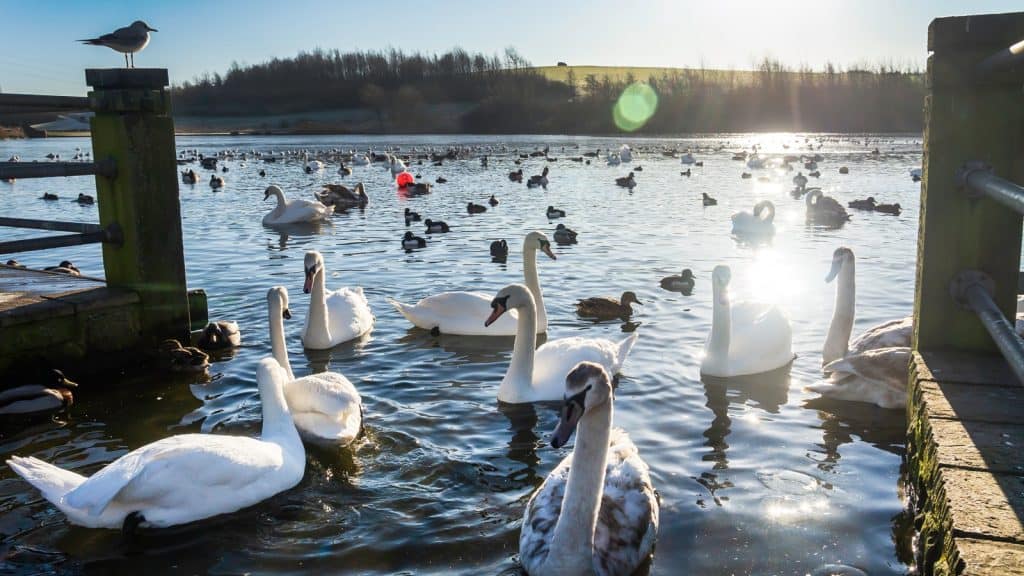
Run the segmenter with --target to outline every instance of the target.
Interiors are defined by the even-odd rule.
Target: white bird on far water
[[[91,45],[106,46],[125,55],[126,68],[134,68],[134,53],[139,52],[148,45],[150,38],[149,32],[156,32],[157,30],[148,26],[144,21],[138,20],[127,27],[120,28],[111,33],[96,38],[79,40],[80,42]],[[131,63],[129,66],[129,55],[131,55]]]

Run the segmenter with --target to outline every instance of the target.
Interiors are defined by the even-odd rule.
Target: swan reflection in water
[[[303,347],[303,352],[307,359],[310,375],[328,371],[332,363],[343,364],[349,364],[362,357],[366,346],[373,340],[372,331],[330,348],[319,350],[310,349]],[[306,374],[297,369],[296,378]],[[354,380],[345,370],[337,370]]]
[[[537,474],[537,468],[541,461],[537,454],[538,447],[543,444],[543,438],[537,434],[538,417],[535,406],[529,403],[517,404],[498,402],[498,411],[508,419],[509,424],[508,429],[512,434],[508,444],[507,456],[509,460],[523,464],[523,466],[508,471],[507,477],[508,489],[515,490],[526,488],[531,489],[543,481],[543,477]]]
[[[320,221],[314,222],[307,222],[277,225],[264,225],[264,228],[277,233],[278,239],[276,246],[272,243],[268,243],[268,249],[272,251],[284,251],[288,249],[288,242],[293,239],[300,241],[299,247],[308,243],[309,239],[321,234],[325,223]],[[330,221],[327,221],[326,225],[330,226]]]

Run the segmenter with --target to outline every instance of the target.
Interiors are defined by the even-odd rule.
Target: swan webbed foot
[[[142,513],[138,511],[133,511],[126,516],[122,525],[122,533],[125,539],[130,541],[134,541],[137,535],[137,530],[141,524],[145,522],[146,520]]]

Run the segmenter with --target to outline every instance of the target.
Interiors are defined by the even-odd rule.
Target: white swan
[[[560,400],[563,393],[566,374],[581,361],[595,362],[614,375],[620,370],[638,336],[635,332],[618,343],[607,339],[574,337],[549,340],[536,349],[536,307],[530,290],[522,284],[512,284],[500,290],[491,303],[492,311],[484,325],[489,325],[509,310],[518,310],[517,329],[510,365],[498,389],[498,401],[509,403],[522,403]]]
[[[753,209],[753,212],[738,212],[732,215],[732,234],[739,236],[770,236],[775,234],[775,228],[773,222],[775,214],[775,206],[769,201],[765,200],[756,204]]]
[[[686,165],[691,165],[696,162],[695,157],[689,152],[681,156],[681,164]]]
[[[732,275],[728,266],[720,265],[713,269],[713,317],[711,331],[706,341],[700,374],[717,377],[731,377],[768,372],[785,366],[793,360],[791,327],[788,319],[775,305],[755,302],[737,302],[731,305],[727,288]]]
[[[287,290],[283,286],[269,288],[267,295],[271,349],[274,357],[287,374],[287,382],[284,386],[285,399],[300,435],[305,439],[316,443],[346,446],[355,440],[361,428],[362,418],[362,401],[357,389],[345,376],[335,372],[323,372],[295,379],[289,362],[284,330],[284,320],[291,317]]]
[[[321,171],[324,167],[324,165],[321,161],[317,160],[309,160],[308,154],[304,154],[304,171],[307,173],[312,173]]]
[[[487,327],[481,326],[479,319],[487,316],[491,311],[492,296],[481,292],[446,292],[424,298],[414,305],[408,305],[392,300],[388,300],[398,311],[417,327],[429,330],[436,328],[441,334],[498,336],[512,336],[516,334],[518,312],[513,312]],[[548,323],[537,270],[537,250],[541,250],[552,260],[556,259],[546,235],[537,230],[526,235],[523,244],[523,270],[525,283],[529,288],[537,305],[537,332],[542,333],[547,331]]]
[[[588,574],[630,575],[651,555],[658,531],[660,509],[646,464],[625,432],[612,428],[613,412],[613,394],[608,374],[598,365],[588,362],[577,365],[565,379],[563,409],[550,444],[557,448],[565,444],[574,430],[578,430],[574,450],[548,476],[526,505],[519,541],[520,562],[531,576]]]
[[[360,154],[355,154],[352,158],[352,164],[359,166],[364,166],[370,164],[370,159],[366,155]]]
[[[264,201],[274,195],[278,200],[275,208],[263,217],[262,224],[270,226],[327,220],[333,212],[333,206],[327,206],[317,201],[301,199],[287,200],[282,190],[277,185],[271,185],[266,189]]]
[[[627,145],[623,144],[620,148],[619,155],[621,162],[626,163],[632,162],[632,152],[631,148]]]
[[[259,362],[257,380],[262,405],[263,425],[260,438],[206,434],[187,434],[171,436],[138,448],[119,458],[88,478],[32,457],[13,457],[6,462],[20,476],[35,487],[74,524],[93,528],[130,529],[136,526],[165,527],[187,523],[239,510],[258,503],[299,483],[304,474],[305,452],[284,398],[282,387],[286,378],[284,370],[270,357]]]
[[[389,166],[392,176],[395,177],[403,172],[407,171],[407,168],[404,162],[396,156],[388,155]]]
[[[304,292],[311,295],[309,309],[302,337],[304,347],[308,349],[328,349],[369,332],[373,327],[375,319],[361,287],[353,288],[343,288],[330,292],[325,290],[325,274],[323,256],[317,251],[310,251],[305,254],[304,262],[305,274]]]

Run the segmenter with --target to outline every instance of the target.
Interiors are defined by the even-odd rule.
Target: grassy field
[[[691,74],[696,75],[704,74],[706,79],[710,83],[715,83],[726,80],[731,76],[736,84],[746,84],[753,81],[755,73],[750,71],[738,70],[718,70],[712,69],[704,70],[688,68],[662,67],[625,67],[603,66],[542,66],[533,68],[553,81],[567,82],[570,71],[575,74],[577,86],[582,86],[587,76],[593,75],[600,80],[606,75],[613,81],[624,81],[631,73],[635,80],[645,81],[652,75],[656,77]]]

